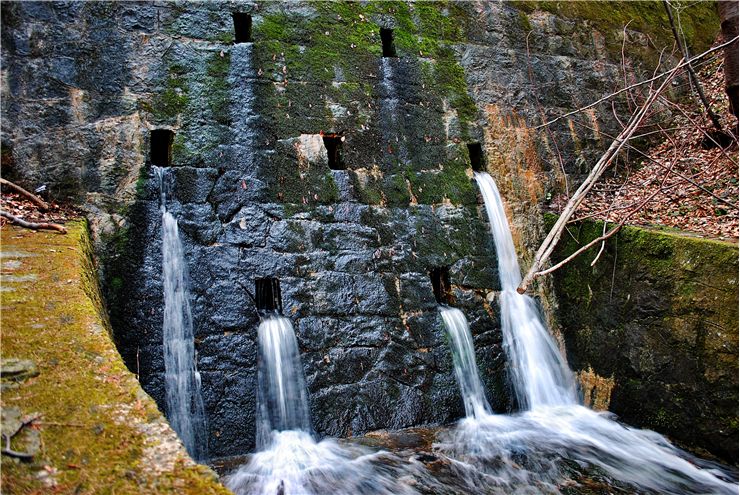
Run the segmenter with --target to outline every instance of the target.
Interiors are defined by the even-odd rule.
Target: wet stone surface
[[[296,327],[306,375],[314,428],[319,435],[348,436],[378,429],[443,424],[461,417],[463,409],[428,274],[433,267],[449,267],[454,302],[470,321],[484,383],[493,407],[499,412],[511,408],[494,292],[499,288],[495,257],[471,172],[466,142],[482,142],[488,170],[497,172],[513,195],[512,208],[522,242],[532,244],[541,232],[537,203],[560,184],[553,149],[558,149],[571,174],[584,173],[576,165],[596,155],[601,144],[588,127],[559,123],[550,137],[529,136],[522,127],[540,120],[539,106],[560,110],[583,105],[610,91],[622,65],[601,51],[592,26],[542,13],[529,14],[510,3],[291,3],[240,2],[239,9],[253,17],[252,43],[234,43],[232,3],[54,3],[4,2],[2,55],[7,71],[3,115],[3,173],[29,186],[46,183],[54,196],[80,201],[88,214],[115,339],[129,369],[138,375],[144,387],[163,408],[161,222],[158,193],[150,172],[150,132],[155,129],[172,129],[172,192],[167,205],[178,221],[189,269],[197,356],[209,424],[209,446],[214,457],[250,452],[254,445],[257,313],[250,298],[255,278],[274,277],[280,280],[284,313]],[[343,171],[330,170],[321,134],[341,134]],[[382,58],[379,28],[394,29],[397,57]],[[602,130],[612,132],[618,124],[606,106],[593,115]],[[531,31],[531,59],[526,53]]]

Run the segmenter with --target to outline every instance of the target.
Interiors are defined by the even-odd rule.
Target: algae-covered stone
[[[613,378],[609,409],[631,424],[647,427],[666,434],[687,445],[702,448],[730,462],[736,462],[738,451],[738,246],[733,244],[626,226],[621,232],[607,242],[599,261],[591,267],[598,245],[554,273],[554,283],[559,305],[557,316],[562,326],[570,364],[583,373]],[[564,235],[553,256],[554,262],[562,259],[589,240],[602,235],[602,223],[584,222],[569,229],[573,237]]]

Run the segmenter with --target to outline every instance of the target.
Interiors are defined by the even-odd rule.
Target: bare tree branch
[[[608,239],[617,233],[631,216],[642,208],[655,197],[658,193],[662,191],[662,187],[655,191],[630,212],[613,228],[607,233],[593,240],[580,248],[560,262],[545,270],[539,271],[532,276],[537,277],[546,275],[555,271],[595,245]],[[591,264],[591,266],[596,263],[603,250],[603,244],[601,249]],[[663,185],[666,180],[670,173],[670,169],[663,179]],[[671,166],[672,169],[676,162],[674,161]],[[606,220],[604,223],[604,231],[606,228]]]
[[[517,290],[520,293],[524,293],[546,259],[548,259],[558,241],[567,222],[583,201],[594,184],[612,162],[638,128],[648,113],[652,105],[684,65],[683,59],[667,76],[658,89],[651,92],[641,107],[632,117],[628,125],[617,137],[595,165],[589,175],[570,199],[557,221],[536,253],[533,264],[524,277]]]
[[[18,225],[21,227],[30,229],[35,230],[54,230],[64,234],[68,233],[65,227],[61,225],[52,223],[36,223],[28,222],[20,218],[6,212],[0,210],[0,217],[4,217],[13,223]]]
[[[0,185],[8,187],[27,198],[35,204],[42,210],[48,210],[48,204],[40,198],[34,194],[15,184],[5,179],[0,178]]]

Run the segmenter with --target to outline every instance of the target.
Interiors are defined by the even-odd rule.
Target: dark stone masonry
[[[256,279],[274,278],[279,285],[283,313],[295,326],[307,380],[314,430],[321,436],[349,436],[373,430],[448,423],[464,415],[430,273],[444,266],[449,277],[445,298],[465,312],[474,333],[477,356],[490,401],[497,412],[513,409],[498,321],[496,259],[472,170],[489,170],[509,200],[518,245],[525,258],[543,231],[540,203],[563,188],[564,173],[573,180],[586,172],[605,143],[589,126],[608,132],[618,129],[609,104],[558,123],[551,134],[525,129],[541,122],[543,108],[552,116],[578,107],[610,92],[622,74],[620,58],[605,41],[622,28],[600,32],[603,20],[568,18],[514,3],[164,2],[2,2],[3,109],[2,137],[3,175],[28,185],[47,183],[53,196],[82,202],[91,221],[97,257],[116,342],[129,368],[138,374],[146,391],[163,407],[161,223],[158,187],[150,166],[171,166],[168,208],[178,220],[188,262],[198,367],[202,375],[212,457],[248,453],[254,446],[258,311],[253,300]],[[649,69],[651,45],[641,32],[629,31],[632,38],[628,64],[631,77]]]

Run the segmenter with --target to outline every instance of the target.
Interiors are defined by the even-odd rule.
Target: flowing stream
[[[481,391],[469,384],[481,382],[467,375],[477,372],[472,345],[457,345],[456,340],[472,342],[472,338],[462,315],[456,315],[455,321],[442,315],[450,333],[453,326],[466,331],[467,337],[452,337],[454,362],[466,406],[467,416],[450,435],[442,438],[437,448],[456,460],[457,476],[465,480],[472,491],[495,494],[497,486],[509,493],[560,493],[560,488],[573,482],[565,479],[568,466],[574,462],[583,469],[599,471],[618,481],[638,488],[641,492],[682,494],[691,493],[734,494],[738,492],[737,478],[712,463],[700,460],[673,446],[662,436],[652,431],[629,428],[619,423],[609,414],[595,412],[579,404],[573,374],[566,365],[544,324],[533,299],[515,292],[521,275],[501,198],[492,177],[485,173],[475,173],[484,199],[498,255],[502,289],[500,307],[505,346],[513,372],[513,384],[523,412],[515,415],[494,415],[469,405],[480,401]]]
[[[167,209],[167,196],[170,176],[167,168],[153,167],[160,188],[160,210],[162,214],[162,273],[164,292],[163,336],[165,374],[165,389],[167,416],[173,428],[177,432],[189,454],[196,460],[203,460],[207,455],[206,417],[201,392],[201,378],[196,366],[193,325],[189,298],[187,265],[184,259],[182,245],[179,235],[177,220]]]

